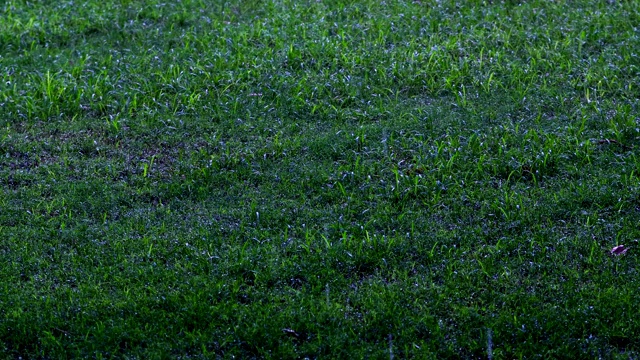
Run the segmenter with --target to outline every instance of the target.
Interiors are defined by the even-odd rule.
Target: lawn
[[[640,358],[640,279],[637,272],[640,234],[640,2],[631,1],[477,1],[325,0],[39,1],[7,0],[0,5],[0,358],[252,359]],[[629,249],[622,255],[609,253],[618,244]]]

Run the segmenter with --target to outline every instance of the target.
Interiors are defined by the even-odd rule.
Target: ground
[[[0,5],[0,228],[0,352],[7,358],[490,358],[634,358],[639,356],[637,245],[640,217],[638,136],[639,4],[628,1],[501,1],[210,1],[169,2],[124,0],[76,3],[7,1]],[[609,252],[620,244],[629,249],[622,255]]]

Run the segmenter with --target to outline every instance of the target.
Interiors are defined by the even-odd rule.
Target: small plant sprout
[[[154,162],[156,156],[154,154],[149,161],[148,163],[143,164],[143,177],[148,177]]]

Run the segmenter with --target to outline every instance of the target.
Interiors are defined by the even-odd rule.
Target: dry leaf
[[[613,255],[617,256],[625,254],[627,252],[628,248],[627,248],[623,245],[620,245],[616,246],[609,252]]]
[[[281,330],[285,333],[287,335],[292,336],[298,338],[300,337],[300,334],[299,334],[294,330],[287,328]]]

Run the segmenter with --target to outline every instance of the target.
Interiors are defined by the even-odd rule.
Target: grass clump
[[[635,2],[583,1],[573,5],[554,2],[322,1],[213,2],[189,0],[172,3],[128,1],[77,4],[7,1],[1,6],[0,39],[0,208],[0,314],[0,351],[10,358],[117,357],[140,358],[434,358],[637,357],[640,352],[636,261],[639,214],[638,95],[637,30],[640,9]],[[624,256],[611,256],[608,250],[621,243],[631,248]]]

